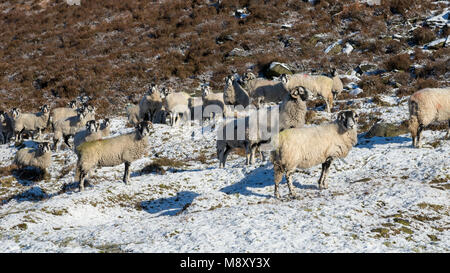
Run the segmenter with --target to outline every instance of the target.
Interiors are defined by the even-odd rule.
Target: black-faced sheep
[[[51,165],[51,159],[50,142],[40,142],[37,149],[26,148],[18,150],[16,154],[14,159],[14,163],[20,167],[32,166],[41,170],[45,172],[47,168]]]
[[[334,159],[346,157],[349,152],[357,142],[357,119],[358,115],[353,111],[343,111],[339,113],[336,121],[319,125],[319,126],[288,129],[279,133],[278,138],[275,142],[275,148],[272,152],[272,160],[274,167],[275,197],[279,199],[280,195],[277,187],[285,174],[291,197],[295,196],[292,178],[292,175],[297,168],[305,169],[322,163],[322,172],[319,181],[319,189],[327,189],[326,179],[331,164]]]
[[[307,107],[305,101],[309,98],[309,93],[306,89],[302,87],[298,87],[291,90],[280,105],[279,110],[280,111],[279,116],[280,125],[279,126],[280,131],[291,128],[299,128],[305,124],[305,119],[307,111]]]
[[[22,140],[22,133],[26,131],[31,132],[38,131],[38,138],[40,138],[42,132],[47,126],[49,118],[49,109],[47,105],[43,105],[38,113],[34,114],[35,113],[21,113],[19,109],[13,109],[13,120],[14,132],[16,136],[16,141]]]
[[[53,139],[54,145],[54,150],[57,150],[59,139],[63,138],[65,143],[68,147],[72,148],[72,146],[69,142],[70,137],[75,135],[75,134],[83,129],[87,121],[92,120],[92,115],[89,115],[87,108],[82,108],[84,109],[79,110],[77,116],[68,118],[66,119],[57,121],[55,124]]]
[[[152,127],[152,122],[143,121],[138,124],[134,132],[110,138],[97,140],[83,143],[77,149],[78,160],[77,163],[77,169],[75,177],[79,179],[79,185],[80,191],[84,190],[84,182],[90,171],[91,171],[97,167],[114,166],[124,163],[125,165],[125,170],[123,178],[124,183],[127,184],[129,180],[129,167],[132,162],[140,158],[146,153],[148,145],[148,137],[151,133]]]

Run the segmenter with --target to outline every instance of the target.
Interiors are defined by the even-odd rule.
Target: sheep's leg
[[[448,127],[449,127],[445,136],[445,137],[447,140],[450,136],[450,119],[448,122]]]
[[[255,163],[256,158],[254,157],[256,157],[256,153],[257,145],[255,145],[251,147],[251,151],[250,160],[251,165],[254,165]]]
[[[64,142],[71,150],[72,148],[72,146],[69,142],[69,140],[70,136],[65,136],[62,138],[64,138]]]
[[[292,198],[296,197],[295,196],[295,192],[292,179],[292,173],[296,172],[294,171],[290,170],[286,172],[286,178],[289,190],[290,196]]]
[[[280,198],[279,189],[279,184],[281,181],[284,174],[280,167],[278,165],[274,165],[274,183],[275,181],[274,193],[275,197],[279,199]]]
[[[328,184],[327,184],[326,180],[329,170],[330,167],[332,162],[332,158],[328,158],[322,165],[322,170],[321,175],[319,179],[319,189],[324,189],[328,188]]]
[[[129,172],[130,162],[125,162],[125,170],[124,174],[123,181],[125,184],[128,184],[129,178],[130,173]]]
[[[229,153],[231,152],[232,148],[231,148],[227,146],[225,149],[225,151],[222,157],[223,163],[222,163],[223,165],[221,166],[225,167],[225,164]]]
[[[53,150],[56,151],[57,151],[58,146],[57,145],[59,141],[59,139],[58,138],[54,138],[53,141]]]
[[[246,165],[249,165],[250,164],[252,149],[249,144],[246,144],[244,148],[245,148],[246,160]]]
[[[417,139],[416,144],[417,146],[415,147],[420,148],[421,146],[421,134],[424,128],[424,126],[423,125],[419,125],[417,133],[417,137],[416,135]]]
[[[84,191],[84,187],[86,176],[86,172],[80,167],[78,167],[79,177],[79,192]]]

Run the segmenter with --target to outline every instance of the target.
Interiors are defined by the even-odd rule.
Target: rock
[[[404,122],[400,124],[388,123],[380,122],[375,124],[374,124],[366,134],[364,137],[366,138],[379,137],[393,137],[408,133],[408,131],[406,123]]]
[[[268,78],[278,77],[282,75],[282,74],[286,74],[290,75],[294,73],[286,64],[277,62],[272,62],[269,67],[264,73],[264,75]]]
[[[326,48],[324,52],[328,54],[336,54],[342,51],[342,45],[343,41],[342,40],[338,40],[340,41],[335,42],[328,47]]]
[[[437,49],[445,47],[450,43],[450,36],[446,37],[448,38],[442,38],[431,42],[425,45],[424,44],[424,49]]]
[[[342,52],[348,55],[349,54],[353,51],[354,48],[351,44],[347,43],[346,43],[344,49],[343,47]]]

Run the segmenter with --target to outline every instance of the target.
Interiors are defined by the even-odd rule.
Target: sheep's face
[[[19,117],[20,113],[21,113],[20,109],[16,108],[13,108],[12,111],[12,117],[15,118]]]
[[[290,92],[290,96],[295,99],[297,100],[300,99],[304,101],[308,100],[310,95],[308,90],[303,87],[299,87],[292,89]]]
[[[235,79],[233,75],[229,75],[231,76],[227,76],[225,79],[226,85],[227,87],[231,86],[234,80]]]
[[[109,118],[105,118],[102,125],[103,125],[104,129],[105,128],[109,127],[111,123],[110,122]]]
[[[96,121],[92,120],[91,120],[86,123],[86,130],[91,133],[96,132],[98,129],[98,123]]]
[[[141,121],[136,127],[136,129],[141,137],[142,138],[150,135],[153,128],[153,126],[151,122],[147,121]]]
[[[76,102],[77,101],[73,100],[69,102],[69,108],[76,109]]]
[[[48,105],[44,104],[46,105],[44,105],[41,107],[41,111],[44,113],[48,113],[49,112],[49,108]]]
[[[50,143],[48,142],[43,142],[38,145],[39,150],[43,153],[49,152],[51,150]]]
[[[256,75],[251,72],[247,72],[243,74],[242,78],[243,82],[247,82],[251,80],[256,79]]]
[[[347,130],[351,130],[357,127],[357,120],[358,116],[356,112],[352,110],[347,110],[349,111],[343,111],[338,114],[338,116],[337,120],[340,125]]]
[[[158,92],[158,86],[156,84],[152,84],[152,85],[149,89],[147,93],[150,95],[151,95],[156,92]]]
[[[4,111],[0,111],[0,121],[2,124],[5,120],[5,115]]]
[[[209,86],[205,85],[204,85],[201,87],[202,91],[202,96],[204,97],[208,96],[211,92],[211,88]]]

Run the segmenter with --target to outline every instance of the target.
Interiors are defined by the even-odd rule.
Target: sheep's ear
[[[43,148],[43,144],[41,142],[38,146],[39,149],[42,149]]]
[[[341,112],[339,112],[337,118],[337,120],[342,122],[343,121],[345,120],[345,112],[343,111]]]

